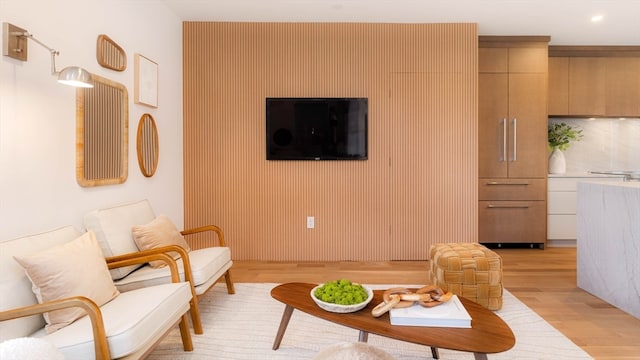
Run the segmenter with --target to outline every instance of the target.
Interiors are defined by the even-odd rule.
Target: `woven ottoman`
[[[490,310],[499,310],[502,306],[502,296],[503,292],[502,277],[502,260],[499,255],[479,243],[442,243],[431,246],[429,255],[430,263],[430,277],[431,283],[455,294],[464,297],[477,303]]]

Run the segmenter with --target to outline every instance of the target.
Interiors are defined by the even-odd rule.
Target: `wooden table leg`
[[[474,353],[474,356],[475,360],[487,360],[487,354],[485,353]]]
[[[438,348],[434,347],[431,347],[431,350],[433,359],[439,359],[439,353]]]
[[[359,335],[359,337],[358,341],[366,343],[368,340],[368,332],[361,330],[360,330]]]
[[[283,313],[281,321],[272,349],[276,351],[279,347],[285,332],[292,314],[294,307],[289,305],[286,305]]]

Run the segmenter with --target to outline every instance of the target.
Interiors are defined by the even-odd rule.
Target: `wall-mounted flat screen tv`
[[[266,160],[366,160],[368,156],[368,98],[266,98]]]

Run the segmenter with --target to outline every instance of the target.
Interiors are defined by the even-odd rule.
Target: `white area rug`
[[[271,298],[270,291],[276,284],[237,283],[235,295],[227,295],[225,285],[218,284],[199,301],[204,330],[204,335],[193,335],[194,352],[183,352],[179,332],[174,329],[151,354],[148,359],[279,359],[288,360],[311,359],[323,349],[333,344],[346,341],[357,342],[358,331],[316,318],[299,311],[294,311],[279,349],[274,351],[272,347],[284,308],[283,304]],[[497,354],[488,354],[489,359],[591,359],[591,357],[515,297],[505,290],[503,297],[503,308],[496,313],[510,326],[516,337],[516,345],[509,351]],[[386,351],[398,359],[431,359],[431,348],[369,334],[368,343]],[[440,359],[474,359],[473,354],[450,350],[440,349]],[[397,285],[375,285],[371,288],[384,289]]]

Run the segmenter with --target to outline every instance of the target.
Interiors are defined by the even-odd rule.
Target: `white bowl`
[[[358,311],[364,308],[370,303],[373,298],[373,292],[370,288],[363,286],[366,291],[368,295],[367,299],[361,303],[350,305],[344,305],[332,303],[325,302],[315,297],[314,293],[316,289],[322,286],[324,284],[320,284],[312,289],[310,293],[310,296],[319,307],[327,311],[337,313],[350,313]]]

